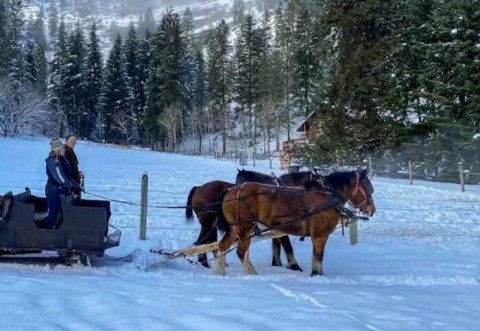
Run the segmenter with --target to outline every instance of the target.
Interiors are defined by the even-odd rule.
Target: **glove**
[[[68,193],[72,192],[73,185],[69,185],[65,183],[61,186],[59,186],[59,189],[62,194],[70,194]]]
[[[77,195],[81,195],[80,194],[82,190],[81,187],[77,185],[73,185],[71,189],[72,192]]]

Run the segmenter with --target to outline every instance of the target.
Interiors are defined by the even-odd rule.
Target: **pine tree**
[[[35,55],[36,71],[37,71],[36,76],[35,90],[42,96],[46,96],[47,85],[47,61],[46,57],[47,47],[47,43],[45,34],[44,17],[43,8],[39,13],[37,17],[31,26],[31,32],[34,44],[35,49],[34,51]]]
[[[102,88],[103,78],[103,64],[96,24],[94,22],[90,29],[87,45],[86,66],[85,106],[85,116],[83,116],[81,125],[84,129],[84,137],[91,139],[94,137],[99,137],[101,131],[99,125],[100,121],[99,106],[99,101]]]
[[[146,144],[146,133],[145,116],[145,112],[147,101],[147,86],[151,65],[152,59],[152,35],[148,29],[139,43],[138,58],[138,78],[140,86],[135,96],[137,105],[137,116],[139,136],[140,141],[144,144]]]
[[[86,79],[86,48],[84,35],[79,23],[77,21],[76,28],[68,38],[67,47],[67,54],[65,59],[61,65],[61,81],[59,91],[59,98],[62,109],[65,111],[65,116],[67,123],[69,129],[73,132],[81,137],[88,136],[88,130],[82,123],[82,119],[85,115]]]
[[[235,26],[239,26],[244,22],[245,18],[246,5],[244,0],[234,0],[233,5],[232,11],[233,13],[233,23]]]
[[[390,86],[392,82],[391,65],[387,60],[394,50],[401,20],[398,2],[394,1],[379,2],[374,0],[356,1],[345,0],[343,1],[323,1],[324,7],[322,12],[323,34],[328,37],[327,42],[334,51],[334,64],[325,100],[322,106],[322,120],[324,129],[320,135],[316,146],[318,154],[333,160],[337,157],[344,158],[352,162],[357,162],[367,155],[381,155],[391,133],[383,118],[381,110],[387,96],[385,86]]]
[[[194,70],[192,76],[192,85],[193,89],[192,93],[193,97],[192,104],[193,104],[192,125],[192,135],[198,142],[198,154],[202,154],[203,150],[202,149],[203,135],[207,132],[208,126],[208,117],[206,111],[206,107],[208,103],[207,86],[207,76],[204,57],[201,49],[197,49],[195,52],[194,63]]]
[[[100,99],[100,104],[102,116],[103,136],[106,141],[128,144],[135,136],[135,132],[132,101],[133,101],[133,95],[130,88],[129,79],[126,70],[125,57],[123,49],[122,37],[118,35],[111,50],[106,64],[104,78],[103,88]]]
[[[164,16],[154,39],[152,64],[151,73],[148,85],[148,94],[146,116],[145,121],[147,129],[152,139],[155,143],[160,142],[170,150],[175,150],[177,144],[180,138],[184,106],[183,91],[181,83],[182,59],[181,28],[180,19],[178,14],[168,11]]]
[[[68,51],[67,44],[67,34],[64,21],[62,20],[59,25],[57,36],[55,43],[53,58],[49,65],[48,89],[47,90],[48,103],[50,110],[50,119],[49,123],[51,127],[49,131],[58,136],[64,136],[66,132],[67,126],[65,118],[65,112],[61,101],[62,97],[61,91],[62,89],[62,69],[67,60]]]
[[[207,48],[208,58],[208,90],[212,113],[211,115],[213,130],[220,130],[222,137],[222,154],[226,153],[227,130],[229,117],[228,106],[231,101],[231,95],[232,91],[231,86],[232,79],[231,46],[229,42],[229,37],[230,31],[226,22],[223,19],[215,28],[210,37]]]
[[[145,35],[146,31],[154,31],[156,26],[152,8],[149,7],[146,11],[141,17],[139,21],[138,30],[138,34],[141,38]]]
[[[279,64],[278,52],[274,48],[272,31],[271,30],[271,12],[267,10],[264,13],[259,31],[261,50],[259,68],[259,94],[259,105],[261,112],[259,118],[263,130],[266,156],[271,156],[271,150],[270,143],[272,140],[274,129],[277,129],[277,150],[279,150],[279,137],[280,133],[279,126],[281,118],[279,110],[282,106],[281,102],[283,93],[278,91],[281,86],[282,72],[279,68]],[[278,68],[277,70],[272,70],[272,68]]]
[[[256,147],[256,143],[258,112],[258,103],[260,99],[260,65],[263,49],[261,34],[261,30],[257,29],[255,20],[252,13],[247,13],[245,20],[241,26],[241,32],[236,47],[236,71],[237,103],[244,106],[243,113],[243,118],[248,120],[248,127],[243,127],[249,132],[248,136],[252,145]]]
[[[26,70],[25,56],[23,46],[23,37],[25,25],[24,10],[25,4],[21,1],[6,1],[7,25],[7,30],[8,32],[6,40],[4,41],[5,51],[8,61],[8,75],[13,85],[15,91],[19,93],[18,98],[21,98],[20,91],[22,86],[26,81],[28,76]]]
[[[310,11],[305,7],[300,9],[300,13],[296,19],[296,29],[295,33],[297,42],[295,46],[294,57],[295,62],[294,73],[294,97],[299,111],[308,116],[312,110],[311,105],[316,86],[314,85],[318,79],[317,71],[319,68],[318,57],[314,50],[321,41],[317,39],[318,35],[314,33],[314,23],[311,17]]]
[[[181,31],[182,43],[182,52],[183,54],[181,66],[181,82],[183,93],[184,105],[185,109],[183,115],[184,116],[183,120],[189,128],[184,128],[183,132],[188,129],[192,129],[194,124],[190,122],[193,120],[192,114],[194,105],[194,78],[196,67],[194,49],[195,45],[194,40],[193,15],[189,7],[184,12],[182,19]]]
[[[49,45],[50,45],[49,49],[54,49],[55,43],[57,39],[58,25],[58,11],[57,7],[56,2],[51,2],[49,6],[48,17],[48,27]]]
[[[287,131],[287,140],[291,140],[291,126],[293,114],[292,96],[293,92],[294,53],[294,19],[296,15],[295,7],[289,6],[293,2],[289,0],[287,9],[284,11],[283,6],[278,7],[275,14],[275,51],[277,52],[280,63],[279,70],[281,70],[284,95],[284,98],[281,109],[282,111],[279,117],[282,119],[280,124],[285,123]]]
[[[25,64],[26,70],[25,69],[26,76],[25,76],[30,86],[36,86],[38,77],[38,68],[36,48],[35,40],[33,38],[33,33],[32,26],[30,26],[27,33],[25,49]]]
[[[6,0],[0,0],[0,47],[3,51],[0,54],[0,77],[8,75],[9,69],[10,60],[8,54],[9,54],[8,47],[10,46],[7,42],[9,38],[8,22],[8,18],[7,5]]]
[[[124,44],[125,52],[126,70],[130,87],[129,87],[133,94],[133,121],[137,137],[135,137],[138,142],[139,139],[138,133],[142,115],[143,115],[144,100],[142,100],[144,92],[144,86],[141,80],[141,74],[139,47],[139,43],[134,25],[132,23],[129,28],[128,34]]]

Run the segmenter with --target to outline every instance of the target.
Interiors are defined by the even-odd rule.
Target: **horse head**
[[[334,173],[325,177],[327,181],[340,196],[351,203],[356,208],[360,209],[360,211],[368,215],[373,216],[376,210],[376,207],[372,195],[374,191],[373,187],[368,177],[368,170],[362,170],[364,171],[338,172]]]

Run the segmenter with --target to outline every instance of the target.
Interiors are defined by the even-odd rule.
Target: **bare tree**
[[[0,81],[0,134],[5,137],[13,137],[22,133],[31,133],[37,130],[42,129],[45,125],[47,104],[44,98],[40,97],[33,89],[26,85],[14,87],[10,80],[3,78]]]
[[[181,129],[182,117],[181,113],[180,106],[173,104],[165,109],[160,115],[158,120],[160,125],[164,127],[167,134],[167,138],[168,144],[167,148],[171,151],[175,151],[178,143],[177,139],[178,135],[178,131]]]
[[[126,144],[130,144],[133,140],[138,140],[138,131],[136,128],[135,122],[135,118],[130,114],[125,113],[127,112],[121,111],[116,113],[112,116],[113,124],[113,128],[117,130],[122,136]]]

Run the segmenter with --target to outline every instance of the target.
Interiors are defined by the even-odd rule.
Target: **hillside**
[[[160,21],[165,12],[169,10],[182,14],[188,7],[193,15],[193,23],[198,34],[222,19],[231,22],[233,15],[233,0],[162,0],[134,1],[130,0],[106,1],[95,0],[91,1],[76,0],[72,1],[58,0],[32,0],[26,10],[26,17],[37,16],[43,6],[47,18],[52,8],[52,3],[67,25],[72,28],[78,20],[85,31],[92,22],[96,22],[102,42],[103,53],[107,54],[117,33],[124,34],[132,22],[138,27],[143,15],[151,8],[156,24]],[[265,8],[275,8],[278,1],[257,0],[246,2],[245,10],[261,11]],[[46,22],[48,30],[48,20]]]

